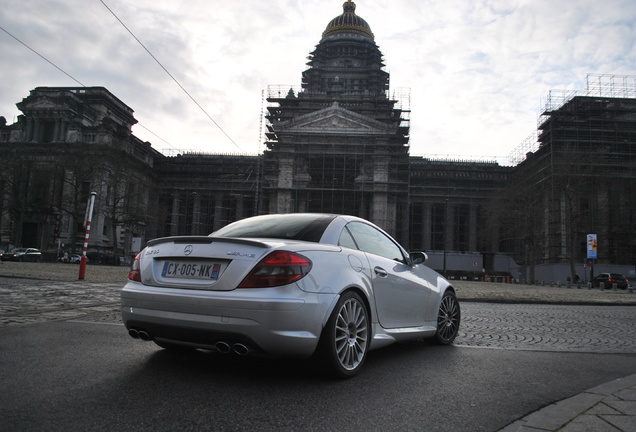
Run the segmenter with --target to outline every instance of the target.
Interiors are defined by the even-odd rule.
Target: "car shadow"
[[[344,381],[331,375],[325,367],[314,359],[273,358],[254,356],[241,356],[234,354],[221,354],[216,352],[201,350],[175,351],[158,348],[150,354],[138,372],[142,374],[159,374],[176,376],[179,380],[197,379],[223,380],[234,384],[244,382],[267,384],[269,382],[326,382],[340,382]],[[389,370],[402,367],[415,357],[421,357],[423,361],[429,356],[446,355],[455,347],[451,346],[442,347],[425,340],[397,343],[381,349],[371,351],[368,355],[363,368],[358,375],[362,377],[368,373],[373,375],[383,369]]]

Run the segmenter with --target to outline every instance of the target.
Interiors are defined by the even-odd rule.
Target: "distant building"
[[[636,264],[636,77],[601,75],[590,75],[588,79],[588,91],[581,95],[571,92],[551,92],[539,123],[537,144],[515,168],[506,189],[504,208],[508,209],[499,219],[501,231],[506,243],[503,248],[514,253],[518,260],[530,266],[551,267],[543,273],[541,279],[563,280],[573,274],[583,279],[593,271],[592,262],[587,259],[586,234],[598,235],[598,258],[595,262],[624,266],[613,271],[625,272],[633,277]],[[569,270],[565,273],[555,264],[564,264]],[[529,269],[527,278],[536,279]]]
[[[613,88],[628,89],[628,95],[588,90],[587,95],[550,100],[541,119],[538,137],[511,166],[502,166],[494,161],[442,160],[409,155],[410,114],[408,89],[389,90],[389,75],[369,24],[355,13],[355,3],[346,0],[341,14],[328,23],[303,72],[301,86],[269,86],[265,151],[259,156],[194,154],[163,155],[131,134],[134,111],[103,87],[38,87],[16,106],[24,113],[13,125],[0,120],[0,249],[24,246],[41,248],[50,261],[65,251],[81,251],[86,203],[91,191],[98,193],[88,250],[92,262],[128,261],[151,238],[175,235],[206,235],[232,221],[258,214],[284,212],[328,212],[358,215],[377,223],[410,249],[427,251],[431,266],[453,277],[509,276],[526,280],[584,278],[585,234],[595,232],[599,239],[599,265],[620,265],[620,271],[636,264],[636,160],[636,96],[631,92],[634,77],[625,77]],[[595,76],[602,82],[610,78]]]
[[[0,126],[0,245],[0,249],[26,245],[43,249],[51,260],[53,255],[65,251],[79,251],[83,242],[86,204],[91,192],[96,192],[99,198],[92,226],[91,249],[95,256],[95,262],[130,249],[130,244],[139,244],[149,222],[149,215],[157,211],[154,163],[162,155],[131,134],[131,126],[136,123],[131,109],[104,88],[56,88],[38,87],[17,105],[23,113],[15,124]]]

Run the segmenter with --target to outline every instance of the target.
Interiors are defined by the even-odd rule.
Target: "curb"
[[[574,430],[631,430],[636,422],[636,400],[623,400],[615,395],[631,387],[636,387],[636,374],[617,379],[590,389],[569,398],[556,402],[538,410],[518,420],[499,430],[498,432],[505,432]],[[611,423],[617,429],[609,429]],[[616,409],[620,404],[624,410]],[[624,424],[629,429],[621,429]]]

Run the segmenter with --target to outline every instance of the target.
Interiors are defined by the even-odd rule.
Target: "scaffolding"
[[[160,211],[156,216],[158,223],[158,236],[183,235],[206,235],[233,221],[258,214],[258,204],[260,185],[261,156],[230,155],[190,153],[159,159],[155,165],[158,173],[160,196]]]
[[[625,75],[593,74],[589,73],[586,78],[586,90],[565,90],[555,89],[549,90],[545,103],[543,104],[541,113],[537,119],[537,129],[541,129],[542,125],[548,120],[553,113],[559,110],[575,98],[580,96],[610,98],[618,98],[631,99],[636,98],[636,75]],[[508,154],[508,163],[511,165],[517,165],[525,160],[528,154],[536,152],[539,148],[541,144],[539,141],[537,132],[533,132]]]
[[[507,160],[501,157],[493,156],[472,155],[434,154],[412,154],[413,157],[420,157],[432,162],[449,163],[460,165],[474,164],[489,165],[500,165]]]
[[[537,224],[526,231],[526,237],[531,238],[537,255],[533,258],[535,262],[568,262],[574,271],[575,263],[583,262],[586,255],[582,242],[588,232],[596,233],[599,237],[599,258],[601,262],[623,265],[634,264],[636,257],[636,229],[632,221],[636,202],[636,76],[598,75],[589,74],[587,79],[588,83],[585,91],[551,90],[538,120],[537,133],[530,136],[509,156],[516,163],[513,183],[523,190],[521,201]],[[512,224],[514,231],[520,228],[517,222]],[[531,237],[533,233],[541,233],[541,237]]]
[[[542,110],[543,116],[559,109],[576,96],[604,97],[611,98],[626,98],[624,99],[636,98],[636,75],[588,74],[586,80],[586,90],[550,90]],[[541,123],[541,117],[538,122]]]
[[[393,234],[407,238],[408,227],[395,221],[408,219],[409,163],[408,147],[410,111],[410,89],[401,88],[374,95],[368,92],[347,87],[336,93],[312,90],[311,86],[300,87],[277,85],[267,87],[267,138],[263,161],[263,184],[264,208],[272,212],[320,212],[352,214],[373,220]],[[313,115],[312,119],[323,126],[305,129],[296,127],[301,118]],[[330,115],[326,110],[323,115],[319,112],[330,108],[338,115]],[[336,125],[354,125],[350,128]]]
[[[636,75],[620,75],[598,74],[588,74],[587,77],[586,96],[592,96],[618,98],[636,98]]]
[[[270,113],[279,107],[284,103],[288,108],[293,104],[289,103],[297,99],[300,102],[311,99],[313,103],[309,106],[304,107],[307,113],[312,112],[318,109],[327,108],[333,104],[335,98],[321,91],[313,91],[299,86],[278,84],[280,85],[269,85],[267,89],[267,108]],[[384,99],[392,104],[393,109],[400,111],[402,121],[406,123],[410,122],[411,89],[407,87],[399,87],[384,91]],[[359,106],[366,100],[378,101],[377,97],[372,97],[363,91],[359,90],[349,90],[340,94],[337,100],[344,107],[353,104]]]
[[[515,166],[519,164],[525,160],[528,154],[536,152],[539,148],[538,136],[536,131],[531,134],[514,149],[508,154],[507,158],[506,165],[511,166]]]

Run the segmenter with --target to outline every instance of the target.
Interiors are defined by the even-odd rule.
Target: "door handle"
[[[387,277],[388,275],[388,274],[385,270],[380,267],[376,267],[375,266],[374,271],[379,277]]]

